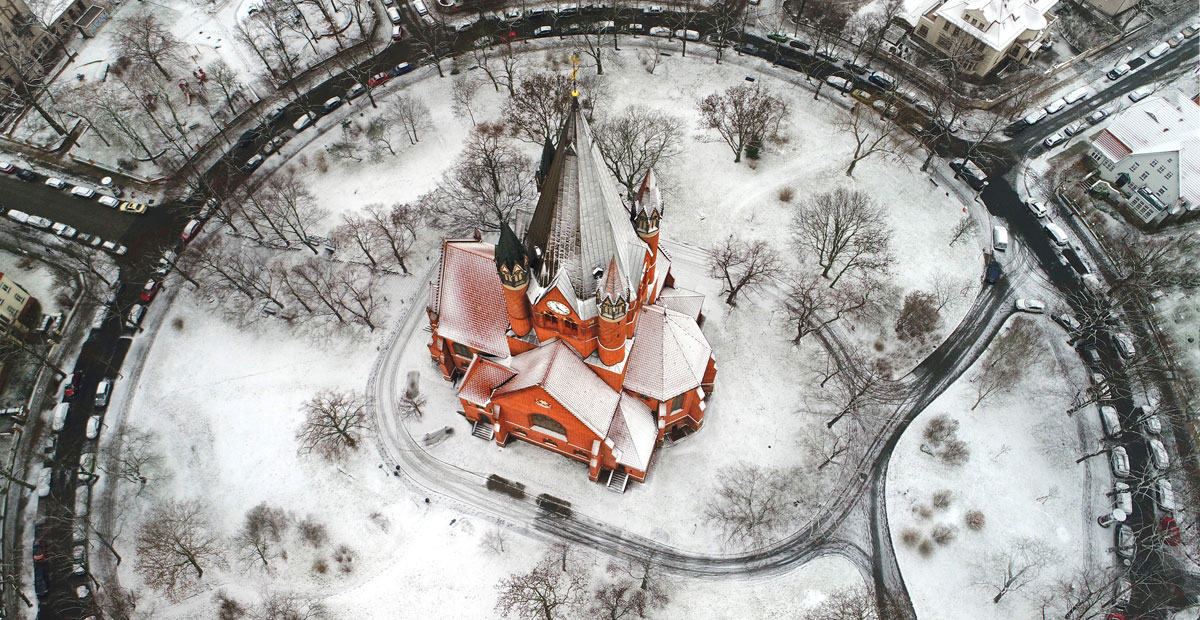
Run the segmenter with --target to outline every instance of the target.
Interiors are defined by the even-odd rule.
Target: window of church
[[[466,358],[470,358],[473,357],[473,352],[469,348],[462,344],[455,342],[452,345],[452,349],[455,355]]]
[[[547,434],[555,434],[565,439],[567,435],[565,427],[555,419],[543,414],[538,413],[530,414],[530,422],[531,426],[537,426],[550,432]]]
[[[546,438],[541,441],[546,444],[554,447],[558,447],[556,442],[552,439],[548,438]]]
[[[685,394],[681,394],[674,398],[671,404],[671,412],[677,411],[682,409],[684,404]]]
[[[583,457],[588,457],[589,455],[586,451],[579,449],[575,449],[574,452],[575,455]]]

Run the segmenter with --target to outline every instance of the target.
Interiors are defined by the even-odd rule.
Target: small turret
[[[499,239],[495,247],[495,260],[498,273],[502,284],[511,326],[514,333],[519,336],[526,336],[532,327],[531,310],[526,291],[529,281],[529,263],[523,245],[506,222],[502,222]]]
[[[609,266],[605,271],[603,284],[596,291],[598,308],[599,344],[599,358],[605,365],[612,366],[622,361],[624,357],[624,348],[626,337],[625,319],[629,309],[628,288],[614,259],[610,260]]]
[[[653,254],[657,254],[659,228],[664,206],[662,197],[653,170],[648,170],[636,195],[631,213],[631,220],[637,233],[650,247]]]

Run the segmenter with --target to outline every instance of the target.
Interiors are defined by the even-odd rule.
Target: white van
[[[65,426],[66,419],[69,412],[70,403],[61,403],[55,407],[52,419],[52,431],[58,433],[62,431]]]
[[[1086,87],[1081,87],[1072,91],[1064,97],[1064,101],[1068,104],[1073,104],[1088,97],[1090,93]]]
[[[111,379],[105,379],[98,383],[95,400],[95,408],[104,408],[108,406],[111,388]]]
[[[1157,493],[1159,506],[1164,510],[1170,512],[1174,512],[1175,508],[1173,489],[1171,484],[1168,480],[1162,479],[1158,479],[1155,485]]]
[[[1064,247],[1068,245],[1068,238],[1065,232],[1056,224],[1048,222],[1043,225],[1044,230],[1054,243],[1060,247]]]
[[[997,225],[992,229],[993,245],[994,249],[998,251],[1006,251],[1009,245],[1009,237],[1007,229],[1003,226]]]
[[[1121,434],[1122,431],[1117,411],[1114,407],[1108,405],[1099,407],[1099,409],[1102,425],[1105,435],[1109,437],[1115,437]]]
[[[426,6],[422,0],[414,0],[410,3],[413,9],[419,16],[424,16],[428,14],[428,10]]]

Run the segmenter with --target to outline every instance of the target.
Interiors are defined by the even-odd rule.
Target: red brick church
[[[444,239],[439,273],[432,285],[428,314],[433,337],[428,349],[447,380],[461,381],[457,394],[475,434],[503,446],[515,438],[587,464],[590,479],[623,492],[629,478],[644,483],[656,449],[666,439],[699,430],[704,421],[705,400],[712,391],[717,368],[709,344],[700,329],[703,294],[675,287],[669,254],[659,243],[659,225],[665,207],[653,173],[649,171],[629,208],[623,203],[576,102],[563,125],[555,147],[548,149],[539,175],[541,196],[522,240],[504,223],[497,242]]]

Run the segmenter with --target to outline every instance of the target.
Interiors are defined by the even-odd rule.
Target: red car
[[[83,372],[77,371],[69,378],[67,383],[64,388],[63,395],[64,400],[69,400],[74,397],[83,378]]]
[[[44,543],[40,538],[36,538],[33,542],[32,549],[32,559],[36,562],[41,562],[46,560],[46,553]]]
[[[517,40],[519,37],[517,31],[511,30],[505,33],[501,33],[498,38],[501,43],[510,43]]]
[[[158,281],[151,279],[144,286],[139,298],[143,302],[150,302],[156,295],[160,287],[160,283]]]
[[[368,84],[372,87],[380,86],[385,83],[393,77],[389,72],[382,72],[376,74],[369,79]]]
[[[1181,542],[1181,537],[1179,528],[1175,519],[1170,516],[1164,516],[1160,521],[1160,526],[1163,532],[1165,545],[1174,546],[1178,546]]]
[[[14,165],[8,162],[0,161],[0,172],[10,174],[15,172],[16,168]]]

